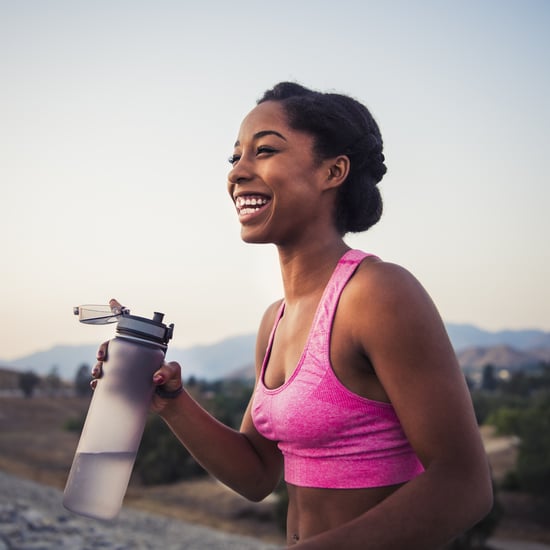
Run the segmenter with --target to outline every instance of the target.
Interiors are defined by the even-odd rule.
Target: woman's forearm
[[[276,460],[263,457],[247,435],[231,428],[220,422],[199,405],[186,391],[165,406],[159,414],[198,463],[213,476],[240,494],[253,501],[261,500],[271,493],[280,478]]]

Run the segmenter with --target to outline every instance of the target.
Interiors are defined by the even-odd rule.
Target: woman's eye
[[[277,151],[273,148],[269,146],[259,146],[256,150],[256,156],[258,156],[264,154],[272,154],[276,152]],[[240,160],[241,156],[240,154],[234,154],[230,156],[229,155],[228,162],[232,165],[234,165]]]
[[[258,155],[263,153],[266,154],[271,154],[275,152],[275,149],[271,147],[265,146],[258,146],[256,154]]]

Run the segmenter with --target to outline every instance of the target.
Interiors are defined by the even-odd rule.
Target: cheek
[[[265,168],[262,172],[262,178],[271,185],[290,190],[298,190],[305,182],[310,174],[302,169],[299,165],[291,163],[287,163],[283,165],[275,165],[265,166]]]

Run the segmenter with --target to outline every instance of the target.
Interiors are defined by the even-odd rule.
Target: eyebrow
[[[285,137],[280,133],[274,130],[265,130],[257,132],[253,136],[253,140],[256,140],[265,136],[270,135],[274,135],[285,141],[287,141]],[[239,140],[237,140],[234,145],[236,147],[240,145],[240,144]]]

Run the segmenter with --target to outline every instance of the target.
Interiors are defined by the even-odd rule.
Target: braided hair
[[[336,203],[335,218],[337,230],[343,235],[349,232],[363,232],[379,221],[382,213],[382,199],[377,186],[386,172],[384,161],[382,138],[377,124],[366,107],[351,97],[339,94],[317,92],[292,82],[280,82],[267,92],[256,102],[275,101],[281,102],[286,113],[290,127],[296,130],[306,132],[314,137],[314,153],[319,160],[346,154],[350,160],[350,171],[346,180],[339,189]]]

